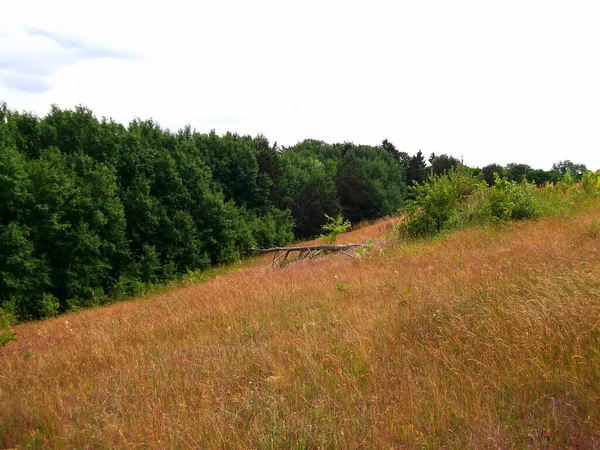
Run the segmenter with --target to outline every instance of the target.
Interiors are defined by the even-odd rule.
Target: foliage
[[[438,155],[432,153],[429,158],[430,168],[431,172],[436,175],[442,175],[449,172],[453,169],[457,168],[461,163],[458,159],[452,156],[444,154]]]
[[[357,146],[346,152],[339,165],[336,180],[336,186],[344,216],[354,223],[392,214],[402,205],[405,197],[404,168],[396,158],[382,148],[366,146]]]
[[[490,186],[494,185],[495,174],[503,175],[503,168],[500,164],[493,163],[482,167],[482,172],[483,180]]]
[[[0,123],[0,305],[21,320],[49,317],[68,310],[103,304],[112,299],[138,295],[152,283],[161,283],[199,269],[245,257],[253,245],[281,245],[291,241],[293,221],[289,212],[274,205],[270,198],[277,198],[274,186],[281,176],[278,171],[280,157],[263,139],[234,135],[199,134],[187,127],[175,135],[152,121],[133,120],[127,128],[108,120],[98,121],[86,107],[64,110],[54,106],[44,119],[2,108],[4,119]]]
[[[535,218],[540,215],[539,206],[536,197],[536,189],[534,185],[524,182],[519,184],[495,174],[495,182],[490,194],[489,199],[491,209],[491,213],[494,218],[501,220],[508,220],[513,219],[517,220]]]
[[[552,169],[562,175],[570,174],[575,180],[580,180],[584,174],[588,171],[586,166],[584,164],[580,164],[574,163],[569,160],[564,160],[553,164]]]
[[[381,144],[381,147],[391,155],[395,160],[400,161],[401,161],[402,157],[402,152],[398,151],[394,144],[389,141],[390,140],[384,139]]]
[[[282,155],[282,160],[284,171],[281,181],[281,187],[283,203],[283,207],[290,210],[295,223],[294,231],[297,236],[313,236],[317,234],[325,222],[324,218],[326,214],[332,216],[339,214],[341,209],[334,181],[328,173],[326,165],[318,158],[299,150],[290,149]]]
[[[543,186],[549,183],[554,183],[558,182],[560,178],[560,174],[554,170],[548,171],[540,169],[530,169],[525,175],[526,180],[535,184],[538,186]]]
[[[413,200],[407,200],[407,206],[406,211],[410,220],[407,223],[408,231],[411,236],[425,236],[438,233],[446,226],[450,225],[458,219],[458,207],[460,196],[455,177],[454,179],[447,175],[438,175],[432,174],[429,178],[427,182],[421,185],[415,182],[409,189]]]
[[[539,217],[541,213],[539,194],[534,184],[524,181],[520,183],[509,181],[506,172],[502,178],[498,173],[494,173],[494,184],[490,188],[484,181],[478,184],[470,171],[464,167],[441,176],[433,174],[425,184],[421,185],[416,184],[410,188],[413,199],[408,201],[405,211],[407,219],[401,223],[401,228],[410,236],[426,236],[436,234],[446,228],[454,227],[471,222],[476,223],[483,223],[491,221],[500,221],[530,219]]]
[[[425,159],[420,149],[414,156],[409,159],[407,170],[407,175],[406,182],[407,186],[412,186],[414,182],[421,184],[427,180],[426,168],[426,164]]]
[[[14,319],[12,315],[4,310],[5,309],[0,308],[0,348],[6,346],[12,341],[16,341],[18,339],[16,337],[17,333],[13,331],[10,327],[14,321]]]
[[[325,216],[328,222],[322,226],[323,233],[320,237],[325,243],[330,244],[335,244],[337,237],[341,234],[345,232],[351,227],[351,223],[347,220],[344,220],[343,216],[340,213],[336,218],[326,215]]]
[[[514,181],[519,183],[525,180],[528,172],[532,169],[529,165],[525,164],[511,163],[507,165],[507,174],[509,181]]]
[[[588,195],[595,196],[600,194],[600,171],[594,172],[589,171],[584,174],[581,179],[583,191]]]

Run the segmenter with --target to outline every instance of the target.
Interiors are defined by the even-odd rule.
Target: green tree
[[[554,183],[558,182],[560,178],[560,174],[554,170],[548,171],[540,169],[532,169],[527,172],[525,176],[526,180],[535,184],[539,186],[542,186],[548,183]]]
[[[402,155],[400,151],[398,151],[394,144],[393,144],[389,141],[386,139],[384,139],[381,144],[381,147],[393,157],[396,161],[400,162],[402,158]]]
[[[257,183],[259,189],[268,192],[270,202],[277,207],[281,207],[282,203],[282,193],[280,187],[280,183],[283,172],[283,168],[279,151],[276,144],[271,146],[267,138],[263,135],[258,135],[254,140],[254,146],[258,168],[258,178]]]
[[[396,158],[382,147],[356,146],[346,154],[339,165],[336,182],[341,205],[345,216],[353,222],[380,217],[386,215],[392,214],[402,206],[406,192],[404,167]]]
[[[552,169],[558,172],[562,177],[568,173],[576,180],[580,180],[584,173],[588,171],[587,167],[583,164],[578,164],[574,163],[569,160],[564,160],[553,164]]]
[[[489,185],[487,186],[493,186],[496,173],[502,176],[504,168],[501,165],[493,163],[483,167],[482,172],[484,181]]]
[[[38,257],[28,229],[13,222],[5,226],[0,224],[0,309],[11,312],[21,320],[44,317],[52,312],[45,302],[44,293],[51,286],[50,275],[50,269],[45,259]]]
[[[303,237],[317,235],[325,221],[325,214],[336,216],[340,213],[341,209],[334,181],[329,175],[323,163],[316,158],[299,152],[291,151],[285,151],[282,156],[284,168],[281,184],[284,197],[283,206],[291,211],[295,224],[295,235]]]
[[[210,135],[196,136],[196,144],[206,156],[207,162],[212,172],[213,178],[221,184],[226,201],[233,200],[236,205],[243,206],[254,209],[269,205],[269,192],[267,187],[259,185],[259,165],[256,157],[255,144],[250,136],[242,137],[236,134],[228,133],[221,137],[217,136],[213,129]]]
[[[56,149],[49,149],[42,152],[39,160],[32,161],[28,167],[34,206],[31,212],[31,226],[37,252],[47,256],[51,269],[52,293],[60,299],[63,307],[101,303],[104,299],[106,289],[128,259],[128,246],[125,237],[125,218],[122,204],[118,196],[114,174],[109,167],[97,163],[91,158],[81,153],[75,153],[68,157]]]
[[[345,154],[339,167],[336,182],[343,213],[350,220],[355,223],[367,217],[373,217],[376,213],[376,205],[371,201],[366,170],[363,160],[357,157],[355,152],[352,150]]]
[[[461,163],[457,158],[444,154],[439,155],[435,155],[435,153],[432,153],[429,158],[430,168],[431,173],[438,175],[442,175],[449,172],[453,169],[457,168]]]
[[[27,164],[26,158],[19,152],[18,152],[4,131],[0,126],[0,223],[6,224],[12,221],[23,222],[27,217],[31,206],[30,183],[26,170]]]
[[[528,172],[532,169],[528,164],[524,164],[511,163],[507,165],[507,169],[508,177],[509,181],[514,181],[519,183],[525,180]]]
[[[415,182],[421,184],[426,181],[427,177],[426,170],[426,163],[423,155],[420,149],[415,156],[410,158],[407,171],[407,186],[412,186]]]
[[[90,156],[97,158],[102,152],[102,145],[99,122],[93,115],[92,111],[87,108],[82,106],[78,106],[73,110],[61,110],[57,105],[52,105],[50,113],[40,121],[40,144],[39,149],[54,147],[59,148],[64,154],[71,154],[77,152],[83,152]]]

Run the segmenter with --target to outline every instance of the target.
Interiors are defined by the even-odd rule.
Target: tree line
[[[342,215],[353,223],[398,213],[410,193],[406,186],[423,183],[431,173],[442,174],[462,163],[452,156],[432,154],[427,162],[420,150],[414,157],[399,151],[387,140],[376,146],[306,140],[286,149],[260,135],[254,137],[235,134],[200,133],[187,126],[173,133],[152,120],[133,120],[127,127],[107,118],[98,119],[85,107],[64,110],[54,106],[45,117],[13,110],[0,104],[0,308],[21,320],[38,319],[69,310],[96,305],[143,292],[148,285],[174,279],[192,271],[237,260],[249,254],[251,248],[282,246],[294,239],[318,235],[328,216]],[[557,164],[552,171],[535,170],[522,164],[472,169],[483,180],[493,182],[494,171],[518,181],[527,180],[540,184],[554,181],[568,173],[575,177],[585,173],[585,167],[565,161]]]

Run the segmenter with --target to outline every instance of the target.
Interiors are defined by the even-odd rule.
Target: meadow
[[[600,202],[596,199],[573,214],[560,214],[535,221],[475,226],[426,240],[393,241],[352,258],[336,254],[269,269],[269,256],[245,261],[211,280],[132,301],[17,326],[18,340],[0,349],[0,442],[1,448],[583,448],[599,448],[600,439]],[[341,235],[340,243],[385,239],[397,228],[393,218]]]

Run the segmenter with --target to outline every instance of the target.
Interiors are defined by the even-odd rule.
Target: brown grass
[[[243,270],[162,295],[16,327],[18,340],[0,351],[0,447],[102,448],[113,447],[196,448],[596,448],[600,447],[600,240],[591,222],[600,220],[600,204],[576,217],[515,224],[503,229],[490,226],[465,230],[438,240],[373,249],[364,257],[353,259],[338,255],[294,263],[278,270],[265,270],[268,259],[249,261]],[[344,235],[342,242],[376,238],[390,227],[387,221]]]

